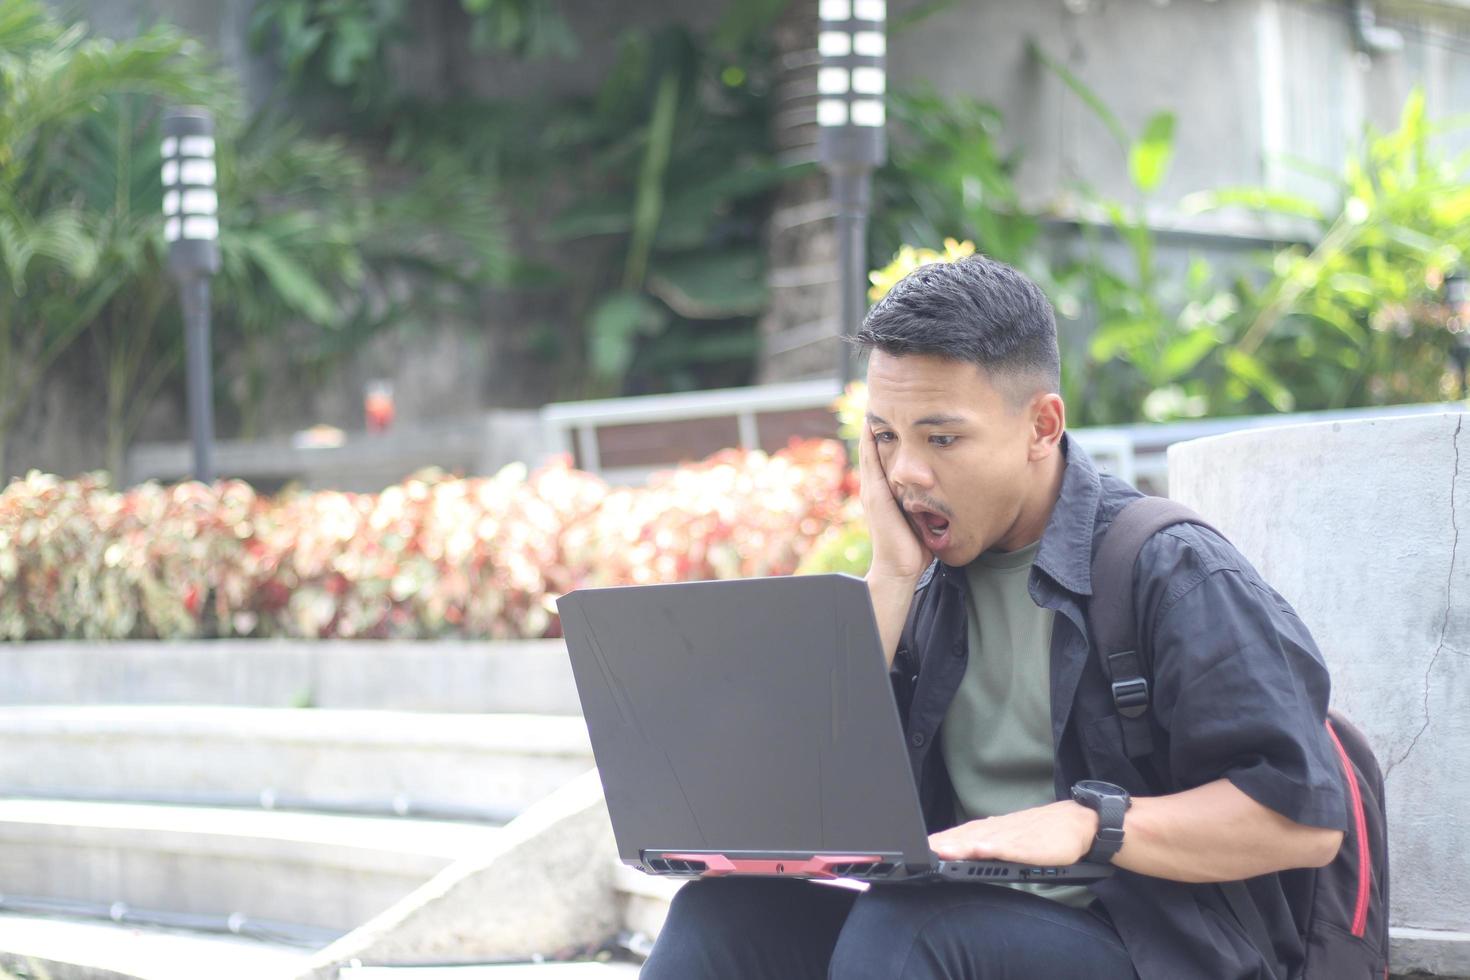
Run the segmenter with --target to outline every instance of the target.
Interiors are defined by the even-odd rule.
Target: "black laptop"
[[[747,874],[880,881],[934,878],[1048,883],[1095,880],[1112,873],[1104,864],[1039,867],[996,861],[941,861],[930,847],[866,584],[852,576],[833,574],[578,590],[558,599],[558,608],[621,859],[633,868],[655,875],[689,877]]]

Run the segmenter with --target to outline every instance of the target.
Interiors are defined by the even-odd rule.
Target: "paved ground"
[[[310,951],[245,940],[230,936],[210,936],[157,929],[145,929],[89,920],[6,915],[0,917],[0,964],[21,976],[81,976],[91,969],[153,980],[259,980],[289,977],[307,962]]]
[[[636,965],[627,964],[571,963],[533,965],[406,968],[374,968],[370,967],[346,968],[340,971],[340,980],[635,980],[640,970]]]

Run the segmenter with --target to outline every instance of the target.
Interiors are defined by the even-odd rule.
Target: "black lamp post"
[[[185,324],[188,407],[194,458],[194,479],[210,484],[214,478],[212,454],[213,426],[210,342],[210,279],[220,268],[214,129],[213,118],[203,109],[185,108],[169,113],[163,120],[162,161],[163,205],[170,270],[178,281]]]
[[[844,387],[852,380],[854,372],[851,346],[841,339],[854,333],[866,307],[866,235],[871,199],[872,170],[884,162],[886,152],[884,95],[886,90],[886,0],[820,0],[820,15],[818,93],[819,155],[830,176],[836,214],[841,283],[839,376]]]
[[[1444,283],[1444,295],[1448,313],[1447,325],[1452,335],[1451,355],[1460,373],[1460,395],[1470,399],[1470,281],[1462,271],[1455,271],[1446,276]]]

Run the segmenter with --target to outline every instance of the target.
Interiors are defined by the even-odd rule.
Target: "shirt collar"
[[[1062,485],[1043,534],[1035,566],[1065,588],[1079,595],[1091,595],[1091,568],[1095,523],[1101,492],[1101,481],[1097,470],[1087,453],[1065,432],[1061,444],[1065,460]]]

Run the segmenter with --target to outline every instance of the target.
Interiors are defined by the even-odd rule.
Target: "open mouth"
[[[909,517],[922,539],[925,546],[932,552],[937,552],[943,549],[949,542],[951,526],[949,519],[935,512],[920,506],[906,507]]]

